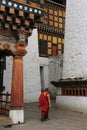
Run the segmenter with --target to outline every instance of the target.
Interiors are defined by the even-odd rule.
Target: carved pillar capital
[[[26,48],[26,44],[23,42],[18,42],[16,46],[16,50],[14,54],[14,56],[22,56],[22,57],[27,53]]]

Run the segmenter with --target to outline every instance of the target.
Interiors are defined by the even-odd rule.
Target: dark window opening
[[[78,95],[78,90],[76,88],[76,95]]]
[[[68,90],[66,90],[66,95],[68,95]]]
[[[60,4],[66,5],[66,0],[51,0],[53,1]]]
[[[70,88],[70,95],[72,95],[72,90]]]
[[[57,54],[57,45],[53,45],[52,48],[52,56],[56,56]]]
[[[82,95],[82,92],[80,88],[80,95]]]
[[[47,41],[45,40],[40,39],[39,42],[39,55],[42,56],[47,56]]]
[[[83,94],[85,97],[86,93],[85,95],[85,90],[83,90]]]
[[[73,95],[75,95],[75,90],[73,90]]]

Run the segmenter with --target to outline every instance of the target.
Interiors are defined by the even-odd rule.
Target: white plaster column
[[[79,78],[79,77],[86,78],[87,76],[87,0],[67,0],[66,7],[66,19],[65,32],[65,36],[64,51],[63,68],[63,77],[62,77],[63,79],[68,78],[76,78],[74,77]]]

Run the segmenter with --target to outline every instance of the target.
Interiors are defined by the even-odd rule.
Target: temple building
[[[39,95],[43,89],[48,88],[50,89],[51,95],[52,97],[56,98],[56,104],[58,105],[58,109],[62,109],[87,113],[86,107],[87,105],[86,101],[87,99],[87,62],[86,57],[87,53],[86,49],[87,47],[86,43],[87,39],[86,37],[87,27],[87,17],[86,13],[87,9],[87,5],[86,0],[82,1],[64,0],[18,0],[20,1],[14,0],[1,0],[0,3],[0,113],[5,114],[10,116],[14,124],[20,123],[24,123],[24,103],[33,102],[37,102]],[[4,100],[5,98],[7,103],[4,105]]]
[[[55,89],[51,83],[49,83],[53,80],[57,80],[59,76],[60,78],[61,76],[62,58],[64,43],[65,18],[65,0],[54,1],[48,0],[18,0],[20,1],[14,0],[1,0],[0,3],[0,113],[11,117],[13,124],[22,123],[24,122],[24,103],[30,102],[34,102],[38,101],[38,98],[42,90],[48,87],[50,90],[53,97],[55,94]],[[59,68],[58,70],[56,69]]]

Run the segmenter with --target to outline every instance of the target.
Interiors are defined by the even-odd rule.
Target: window
[[[45,40],[39,39],[39,55],[42,56],[47,56],[47,40]]]
[[[55,56],[57,55],[57,45],[53,45],[52,48],[52,55]]]

